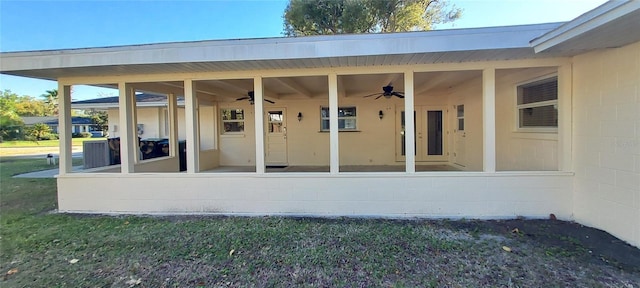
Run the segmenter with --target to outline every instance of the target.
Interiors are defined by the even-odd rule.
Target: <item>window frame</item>
[[[350,120],[350,119],[354,120],[354,128],[339,128],[338,131],[341,132],[349,132],[358,131],[358,112],[357,106],[353,105],[354,106],[346,106],[338,107],[338,110],[342,109],[346,109],[353,108],[355,116],[338,116],[338,122],[341,120]],[[330,132],[330,127],[330,111],[328,106],[320,106],[320,132]],[[329,128],[325,129],[323,127],[323,121],[329,121],[329,125],[326,126]],[[322,113],[325,108],[328,112],[326,117],[323,117],[323,113]]]
[[[230,108],[220,108],[220,122],[221,126],[220,129],[221,135],[245,135],[246,113],[244,108],[234,108],[228,107]],[[225,120],[224,117],[224,110],[242,110],[243,119],[233,119]],[[243,130],[241,131],[226,131],[225,127],[225,123],[242,123]]]
[[[553,106],[556,108],[557,118],[559,122],[559,102],[558,100],[560,92],[559,94],[559,87],[556,92],[556,100],[547,100],[523,104],[519,104],[519,100],[521,96],[523,86],[527,86],[536,83],[544,83],[551,82],[555,80],[558,86],[559,81],[557,73],[553,73],[534,78],[524,82],[516,83],[515,88],[515,128],[516,132],[546,133],[557,133],[559,124],[558,122],[555,126],[521,126],[520,111],[523,109],[549,106]]]

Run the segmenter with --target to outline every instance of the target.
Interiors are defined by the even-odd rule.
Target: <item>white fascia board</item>
[[[636,10],[640,9],[640,1],[636,0],[621,0],[619,1],[609,1],[600,6],[549,32],[531,41],[531,45],[534,49],[535,53],[539,53],[585,33],[630,13]]]
[[[382,55],[396,55],[403,54],[485,50],[517,48],[530,48],[529,44],[530,40],[558,27],[560,23],[480,28],[443,30],[418,32],[300,37],[186,42],[110,47],[23,52],[0,52],[0,72],[46,69],[102,66],[177,63],[274,60]]]

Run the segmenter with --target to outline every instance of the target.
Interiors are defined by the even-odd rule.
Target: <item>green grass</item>
[[[614,269],[575,262],[573,258],[546,256],[545,250],[521,239],[498,236],[490,238],[450,229],[438,221],[408,221],[361,219],[324,219],[268,217],[166,217],[75,215],[48,213],[56,207],[55,179],[32,179],[10,178],[14,174],[50,168],[37,159],[0,158],[0,233],[1,239],[0,272],[5,276],[0,281],[2,287],[239,287],[253,286],[272,287],[310,286],[333,287],[396,287],[563,286],[624,286],[635,279]],[[500,248],[506,244],[517,252],[508,253]]]
[[[59,140],[45,140],[41,141],[5,141],[0,144],[0,148],[9,148],[32,147],[59,147]],[[72,146],[82,146],[84,141],[103,140],[107,138],[101,137],[103,138],[72,138]]]

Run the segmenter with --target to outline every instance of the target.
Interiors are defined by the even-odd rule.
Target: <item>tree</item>
[[[30,127],[29,127],[27,132],[29,136],[33,137],[33,140],[37,141],[38,140],[43,140],[44,137],[51,134],[52,130],[49,126],[43,123],[37,123]]]
[[[15,104],[15,109],[16,113],[20,116],[46,116],[46,109],[44,101],[28,96],[20,96]]]
[[[46,110],[46,115],[51,116],[52,116],[58,115],[58,93],[57,89],[52,89],[54,90],[46,90],[46,93],[41,95],[42,99],[43,97],[44,99]]]
[[[299,36],[356,33],[396,32],[430,30],[433,25],[455,21],[461,17],[462,10],[453,5],[449,5],[448,0],[315,0],[290,0],[284,14],[284,34],[288,36]]]
[[[16,111],[16,103],[18,102],[19,96],[9,90],[4,90],[0,98],[0,142],[4,139],[16,139],[20,136],[20,132],[24,124],[22,120]]]
[[[94,125],[98,128],[98,131],[107,131],[108,129],[108,115],[106,111],[92,109],[87,112],[85,109],[85,113],[91,117],[91,120]]]

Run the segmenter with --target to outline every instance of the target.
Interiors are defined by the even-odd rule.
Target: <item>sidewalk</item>
[[[13,176],[12,178],[55,178],[59,173],[59,168],[55,168],[55,169],[44,170],[21,174]],[[83,169],[83,166],[79,165],[81,166],[74,166],[71,170],[75,172]]]
[[[59,147],[4,147],[0,149],[0,156],[4,157],[37,159],[41,158],[44,164],[48,154],[52,154],[56,162],[59,163]],[[55,165],[56,168],[47,170],[39,171],[16,175],[12,178],[53,178],[60,173],[57,165]],[[82,148],[81,146],[74,146],[72,149],[72,158],[83,158]],[[79,165],[72,168],[72,171],[77,171],[82,170],[83,166]]]

